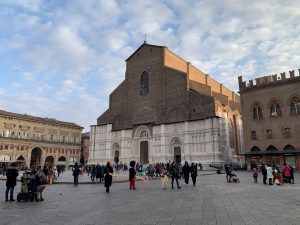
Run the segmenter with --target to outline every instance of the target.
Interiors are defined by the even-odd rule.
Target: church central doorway
[[[179,163],[181,163],[181,148],[179,147],[174,147],[174,162]]]
[[[141,141],[140,144],[140,162],[141,164],[145,164],[149,162],[148,147],[148,141]]]
[[[116,150],[114,156],[114,161],[115,163],[119,163],[119,150]]]
[[[33,150],[32,148],[31,155],[30,166],[40,166],[40,163],[42,154],[42,150],[40,148],[36,147]]]

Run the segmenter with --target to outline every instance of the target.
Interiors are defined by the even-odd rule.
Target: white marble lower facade
[[[91,127],[90,143],[88,164],[94,164],[98,163],[103,164],[110,160],[112,162],[117,160],[128,163],[132,160],[142,163],[152,163],[174,161],[180,161],[199,162],[206,164],[228,161],[236,161],[235,149],[230,148],[229,143],[229,132],[224,125],[226,120],[219,117],[215,117],[202,120],[175,123],[171,124],[163,124],[155,126],[141,125],[133,129],[115,131],[111,131],[113,125],[109,124],[100,126],[96,125]]]

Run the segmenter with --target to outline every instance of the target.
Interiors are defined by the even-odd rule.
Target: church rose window
[[[149,77],[147,72],[145,71],[144,71],[141,76],[140,83],[140,94],[141,96],[146,95],[149,93]]]

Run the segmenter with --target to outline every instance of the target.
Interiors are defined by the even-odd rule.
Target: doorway
[[[116,150],[114,156],[114,161],[115,163],[119,163],[119,157],[120,153],[119,155],[119,150]]]
[[[181,163],[181,148],[177,146],[178,147],[174,147],[174,162],[179,163]]]
[[[141,141],[140,144],[140,162],[141,164],[145,164],[149,163],[148,145],[148,141]]]

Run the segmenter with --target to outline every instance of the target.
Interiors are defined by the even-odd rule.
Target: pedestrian
[[[92,165],[91,169],[90,170],[91,177],[90,177],[93,184],[95,181],[96,173],[96,169],[95,165]]]
[[[287,166],[285,162],[284,164],[283,171],[286,181],[286,183],[291,183],[291,178],[290,165]]]
[[[179,176],[179,169],[178,165],[173,162],[172,163],[170,167],[170,172],[172,179],[172,189],[174,189],[173,183],[174,185],[174,180],[176,180],[177,188],[180,189],[181,187],[180,188],[178,180]]]
[[[190,168],[192,181],[193,182],[193,186],[197,185],[196,184],[196,180],[198,173],[197,168],[197,164],[196,166],[193,162],[191,165],[191,170]]]
[[[290,183],[293,184],[294,184],[294,168],[290,165],[289,164],[290,172]]]
[[[267,182],[267,172],[265,164],[263,163],[261,166],[261,170],[263,178],[263,184],[267,184],[266,180]]]
[[[74,186],[77,186],[78,184],[78,178],[80,173],[80,169],[77,162],[76,161],[72,169],[74,178]]]
[[[163,190],[166,190],[167,188],[169,179],[168,178],[168,173],[169,172],[165,171],[163,173],[162,172],[161,183]]]
[[[266,168],[267,172],[267,177],[269,184],[269,185],[273,185],[273,178],[274,178],[273,174],[273,170],[270,163],[268,163]]]
[[[13,198],[14,190],[14,189],[16,185],[16,181],[19,174],[18,171],[17,165],[14,161],[13,163],[11,163],[10,167],[7,168],[6,175],[7,179],[6,184],[6,188],[5,195],[6,203],[8,200],[8,194],[10,191],[10,201],[15,201],[14,196]]]
[[[130,189],[134,189],[134,190],[136,189],[135,184],[136,174],[135,165],[135,161],[131,161],[130,164],[129,175]]]
[[[34,179],[34,189],[35,189],[37,194],[36,197],[36,201],[43,201],[43,194],[42,194],[45,188],[46,188],[45,184],[47,183],[47,178],[43,171],[44,170],[39,169],[38,171],[33,171]]]
[[[111,166],[110,162],[108,161],[104,170],[104,176],[105,174],[104,181],[104,185],[106,188],[106,193],[109,193],[110,186],[112,185],[112,181],[113,169]]]
[[[258,175],[258,173],[255,167],[254,170],[253,175],[254,183],[257,183]]]
[[[185,183],[186,184],[190,183],[189,182],[190,167],[187,161],[185,161],[185,163],[183,167],[182,168],[182,172],[184,177]]]

